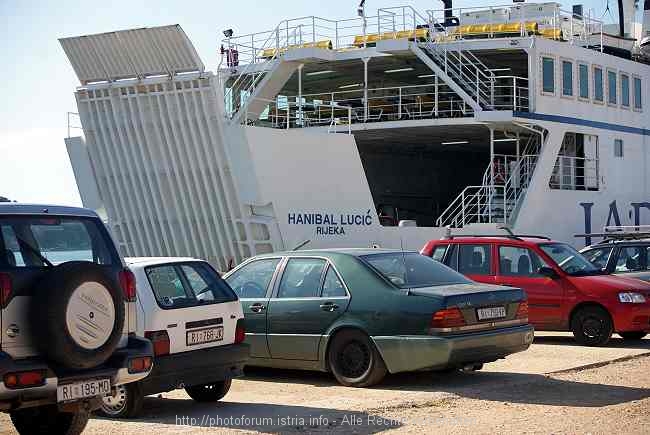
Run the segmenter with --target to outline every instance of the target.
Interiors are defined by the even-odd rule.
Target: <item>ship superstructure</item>
[[[522,233],[544,233],[579,245],[573,234],[591,232],[601,226],[650,223],[648,167],[650,124],[647,107],[650,67],[645,63],[637,39],[609,34],[601,22],[578,9],[563,11],[558,3],[518,3],[504,6],[418,11],[407,5],[343,20],[308,17],[286,20],[270,31],[238,36],[228,32],[221,48],[222,62],[216,75],[206,71],[179,27],[145,29],[62,40],[83,86],[76,93],[85,137],[66,140],[84,204],[105,211],[108,221],[129,255],[203,255],[221,268],[255,253],[291,248],[306,241],[308,247],[354,246],[419,247],[427,240],[444,236],[450,226],[460,233],[491,233],[504,224]],[[87,72],[89,65],[101,65],[94,74]]]

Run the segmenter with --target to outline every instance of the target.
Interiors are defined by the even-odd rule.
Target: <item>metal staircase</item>
[[[539,146],[534,134],[524,148],[523,154],[518,158],[511,155],[495,155],[495,159],[489,163],[484,173],[481,185],[467,186],[441,214],[436,221],[436,226],[447,226],[458,228],[474,223],[496,223],[513,224],[517,215],[533,176],[539,154]]]
[[[456,49],[450,49],[448,43],[439,44],[433,41],[429,41],[420,45],[431,60],[452,80],[458,85],[471,100],[482,110],[490,110],[494,109],[495,75],[471,50],[462,50],[460,43],[456,44]]]

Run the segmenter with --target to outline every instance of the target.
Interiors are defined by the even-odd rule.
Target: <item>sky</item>
[[[222,29],[233,28],[237,35],[272,29],[283,19],[313,15],[333,19],[351,18],[355,16],[358,0],[340,0],[318,1],[290,0],[184,1],[174,0],[138,1],[53,0],[47,1],[19,0],[0,0],[0,91],[0,195],[23,202],[82,205],[63,140],[67,133],[67,112],[77,112],[73,93],[79,82],[58,42],[58,38],[133,28],[173,24],[180,24],[194,45],[208,69],[215,70],[219,60],[217,52]],[[366,0],[368,15],[382,7],[410,5],[420,11],[442,8],[439,0],[412,0],[396,1]],[[574,3],[582,3],[586,10],[593,8],[598,17],[604,12],[607,0],[576,0],[572,2],[561,2],[567,10]],[[454,7],[508,4],[509,0],[455,0]],[[610,0],[612,13],[605,15],[604,21],[609,22],[617,15],[616,0]]]

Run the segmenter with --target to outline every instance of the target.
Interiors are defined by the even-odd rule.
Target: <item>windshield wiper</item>
[[[39,258],[43,263],[49,267],[53,267],[54,266],[46,257],[42,255],[40,251],[39,251],[21,238],[20,237],[16,237],[17,242],[18,242],[21,247],[26,249]]]

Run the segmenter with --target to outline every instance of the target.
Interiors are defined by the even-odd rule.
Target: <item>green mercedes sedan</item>
[[[520,289],[475,283],[442,264],[418,253],[376,249],[341,249],[335,250],[296,251],[261,255],[247,260],[223,277],[239,296],[245,316],[246,340],[251,346],[250,365],[284,368],[331,371],[340,383],[347,386],[366,387],[380,382],[386,374],[408,371],[459,368],[467,370],[480,369],[484,364],[527,349],[533,340],[533,327],[528,324],[528,306],[525,293]]]

